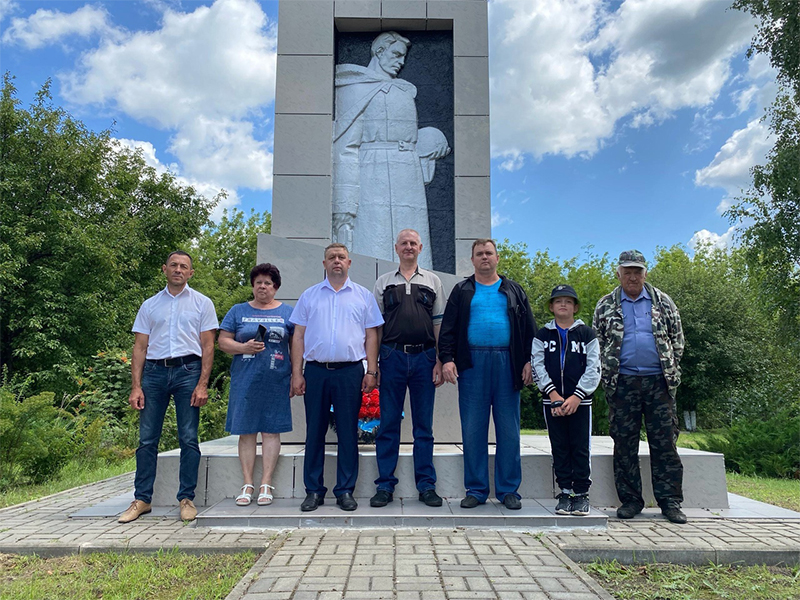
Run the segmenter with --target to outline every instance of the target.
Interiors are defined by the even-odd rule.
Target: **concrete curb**
[[[800,565],[800,550],[760,549],[724,550],[710,549],[706,550],[674,548],[666,549],[640,549],[634,550],[594,548],[561,548],[560,550],[575,562],[588,563],[596,560],[613,561],[628,565],[655,563],[665,563],[689,565],[705,565],[710,563],[723,565],[730,564],[750,566],[761,565],[773,566]]]
[[[572,573],[576,575],[580,580],[603,600],[615,600],[614,596],[610,594],[596,581],[589,575],[564,552],[556,546],[542,541],[543,545],[551,552],[561,560],[562,560]]]
[[[269,561],[283,545],[291,534],[287,532],[281,534],[269,544],[259,558],[225,598],[225,600],[239,600],[245,595],[252,584],[262,573]]]

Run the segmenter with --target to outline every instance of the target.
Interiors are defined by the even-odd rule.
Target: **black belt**
[[[393,349],[399,350],[407,354],[418,354],[433,348],[434,348],[436,343],[430,342],[419,344],[409,344],[391,343],[383,344]]]
[[[200,361],[202,357],[195,355],[186,355],[188,356],[160,359],[147,359],[147,363],[155,364],[166,367],[173,367],[195,362]]]
[[[354,365],[362,365],[362,361],[344,362],[327,362],[311,361],[307,361],[307,364],[314,365],[324,368],[328,370],[336,370],[353,366]]]

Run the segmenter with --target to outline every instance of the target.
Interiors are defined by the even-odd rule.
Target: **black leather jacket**
[[[472,367],[468,341],[468,328],[470,317],[471,301],[475,293],[475,277],[472,275],[456,285],[449,296],[445,311],[438,341],[439,357],[442,363],[455,362],[458,371],[462,372]],[[536,325],[527,296],[521,286],[510,279],[500,276],[502,280],[498,290],[508,296],[508,311],[511,331],[510,348],[513,381],[515,389],[523,389],[522,374],[524,366],[531,361],[531,347],[536,329]]]

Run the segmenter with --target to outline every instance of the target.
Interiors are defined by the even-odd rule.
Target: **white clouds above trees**
[[[494,155],[515,158],[505,168],[518,166],[522,152],[538,158],[546,154],[592,155],[610,138],[625,118],[636,128],[661,121],[682,107],[703,107],[714,100],[730,76],[730,60],[746,47],[754,31],[752,19],[737,11],[726,11],[727,4],[713,0],[627,0],[614,12],[607,12],[607,4],[601,0],[572,0],[556,3],[546,0],[497,0],[491,4],[492,141]]]
[[[114,28],[106,10],[88,4],[72,13],[39,10],[25,19],[13,19],[3,38],[31,49],[58,42],[67,36],[100,34],[101,42],[98,46],[82,54],[74,71],[60,74],[63,96],[74,104],[107,108],[119,111],[142,123],[173,132],[168,149],[179,159],[183,173],[197,188],[201,179],[211,188],[234,190],[239,186],[264,191],[272,186],[272,155],[267,141],[257,136],[257,127],[267,122],[266,109],[274,100],[277,30],[256,0],[218,0],[209,6],[200,6],[189,12],[179,12],[164,4],[152,5],[164,10],[159,29],[134,32]]]

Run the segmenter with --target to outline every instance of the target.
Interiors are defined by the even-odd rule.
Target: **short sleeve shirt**
[[[387,273],[378,278],[373,291],[378,306],[385,320],[382,337],[384,343],[391,343],[415,345],[422,344],[431,344],[435,343],[434,326],[441,324],[446,302],[441,282],[438,276],[429,271],[418,268],[408,281],[399,270]]]
[[[218,329],[218,322],[213,302],[207,297],[186,285],[180,293],[174,296],[169,292],[167,287],[144,302],[138,312],[131,331],[149,336],[146,359],[155,360],[193,355],[201,356],[200,333]]]
[[[290,318],[291,323],[306,327],[304,335],[304,359],[308,361],[327,362],[354,362],[366,358],[365,337],[366,329],[383,325],[384,321],[374,297],[367,289],[353,282],[348,278],[342,287],[337,292],[326,279],[304,291],[299,298]]]

